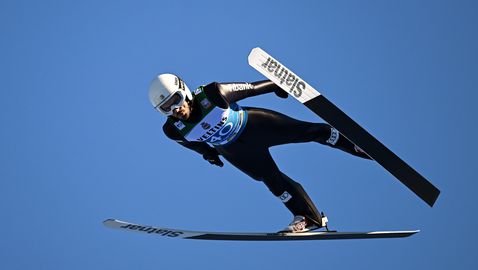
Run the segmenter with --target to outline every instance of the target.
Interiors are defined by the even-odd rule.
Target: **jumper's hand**
[[[218,154],[206,153],[204,155],[203,153],[203,158],[209,162],[210,164],[215,165],[221,167],[223,167],[224,164],[220,159]]]
[[[273,92],[279,97],[281,98],[285,98],[284,99],[288,97],[288,93],[287,92],[280,88],[279,88]]]

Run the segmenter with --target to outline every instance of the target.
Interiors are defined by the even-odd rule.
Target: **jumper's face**
[[[186,99],[186,94],[182,91],[178,91],[172,95],[167,100],[163,102],[157,107],[161,112],[167,116],[172,116],[179,119],[183,120],[187,120],[191,113],[192,108],[189,103]]]
[[[192,108],[189,103],[190,102],[184,102],[180,107],[173,109],[173,113],[172,116],[177,118],[181,120],[186,120],[190,117],[192,109]]]

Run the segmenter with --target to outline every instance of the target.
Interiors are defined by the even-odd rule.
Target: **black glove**
[[[220,160],[219,155],[215,149],[213,150],[215,151],[211,151],[203,154],[203,158],[209,162],[211,164],[221,167],[223,167],[224,163]]]
[[[284,98],[284,99],[288,97],[288,93],[281,88],[278,87],[274,92],[278,97],[283,98]]]

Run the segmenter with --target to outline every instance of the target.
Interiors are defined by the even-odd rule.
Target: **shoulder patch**
[[[176,127],[177,128],[180,130],[184,129],[186,126],[180,121],[176,121],[178,122],[174,122],[174,124]]]
[[[200,101],[200,102],[203,108],[204,107],[205,109],[209,109],[212,105],[210,101],[206,98],[204,98],[204,99]]]

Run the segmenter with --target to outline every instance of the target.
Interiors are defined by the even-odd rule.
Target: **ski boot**
[[[315,222],[306,217],[299,215],[294,217],[293,221],[285,228],[282,230],[278,232],[280,233],[300,233],[307,232],[319,229],[325,227],[328,232],[329,230],[327,226],[328,220],[326,216],[325,216],[322,211],[321,215],[321,219],[320,220],[321,224],[318,224]]]
[[[281,233],[300,233],[307,232],[313,230],[319,229],[320,227],[314,222],[307,218],[299,215],[294,217],[292,222],[285,228],[282,230],[278,232]]]

